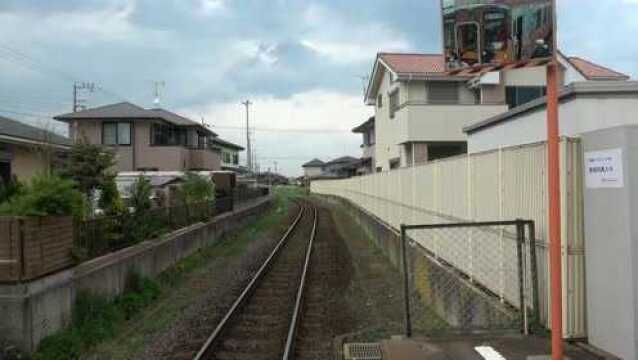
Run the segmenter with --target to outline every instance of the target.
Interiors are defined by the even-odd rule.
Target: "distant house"
[[[332,160],[326,163],[325,162],[324,171],[321,177],[331,177],[340,178],[351,177],[357,175],[363,160],[349,156],[344,156]]]
[[[70,136],[73,141],[79,141],[84,138],[93,144],[99,144],[113,149],[117,155],[116,171],[182,171],[193,170],[212,171],[221,169],[221,154],[219,149],[214,146],[215,133],[202,124],[164,109],[146,109],[127,102],[123,102],[56,116],[55,119],[68,123]]]
[[[243,147],[216,137],[213,140],[213,145],[220,149],[221,155],[221,166],[222,170],[236,171],[240,171],[239,158],[239,152],[244,150]]]
[[[70,147],[71,143],[70,139],[53,133],[15,120],[0,116],[0,177],[2,181],[8,181],[12,176],[16,176],[19,180],[24,181],[39,173],[47,172],[64,154]]]
[[[374,158],[375,152],[375,117],[370,117],[367,121],[353,129],[352,132],[362,134],[363,138],[361,147],[362,149],[362,161],[360,170],[360,174],[368,174],[376,171]]]
[[[304,177],[307,179],[313,178],[322,175],[324,168],[325,164],[324,162],[316,158],[302,165],[302,167],[304,171]]]

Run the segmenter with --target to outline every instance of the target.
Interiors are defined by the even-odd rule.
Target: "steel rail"
[[[248,298],[250,294],[254,291],[257,285],[266,273],[273,260],[278,254],[301,219],[305,210],[303,204],[301,204],[299,213],[294,221],[283,236],[269,256],[260,267],[258,271],[233,304],[229,310],[225,315],[194,358],[194,360],[203,360],[212,346],[220,336],[222,332],[229,322],[235,313]]]
[[[317,209],[313,205],[314,215],[313,226],[309,243],[307,247],[304,265],[299,287],[297,292],[296,301],[292,318],[287,337],[285,350],[282,359],[285,360],[289,360],[293,358],[294,342],[301,315],[301,308],[303,304],[303,298],[307,275],[310,264],[314,241],[316,233],[317,221]]]

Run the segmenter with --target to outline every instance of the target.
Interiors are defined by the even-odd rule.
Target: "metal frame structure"
[[[517,262],[519,282],[519,304],[521,311],[521,332],[527,336],[530,332],[530,318],[528,314],[529,305],[531,305],[535,313],[534,319],[538,320],[539,304],[539,293],[537,263],[535,238],[536,236],[534,221],[518,219],[506,221],[466,222],[433,224],[413,225],[401,225],[400,230],[401,252],[401,260],[403,275],[404,299],[405,329],[405,334],[408,338],[412,336],[412,319],[410,308],[410,294],[407,254],[408,240],[409,242],[408,231],[430,229],[457,228],[481,227],[504,226],[514,226],[516,229]],[[525,287],[527,278],[524,270],[526,262],[525,256],[524,245],[530,247],[530,257],[532,297],[532,303],[528,305],[525,293]],[[527,245],[526,238],[530,239]]]

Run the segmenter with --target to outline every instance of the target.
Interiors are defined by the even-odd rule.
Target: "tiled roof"
[[[324,162],[316,158],[302,165],[302,167],[321,167],[325,165],[325,163]]]
[[[15,120],[0,116],[0,135],[4,135],[10,137],[29,141],[33,141],[45,143],[50,143],[58,145],[70,146],[71,142],[69,138],[62,136],[40,128],[25,124]]]
[[[445,73],[445,60],[442,54],[390,53],[380,53],[379,58],[393,71],[400,74],[404,73],[409,74],[420,74],[441,73]]]
[[[360,159],[349,156],[344,156],[332,160],[326,163],[326,165],[341,164],[358,162],[361,160]]]
[[[60,120],[85,119],[98,119],[121,118],[157,118],[157,115],[141,107],[128,102],[123,102],[92,108],[56,116],[53,119]]]
[[[587,80],[611,80],[615,79],[620,80],[625,80],[629,79],[629,76],[608,68],[591,62],[582,58],[578,57],[568,57],[568,60],[574,68],[580,72]]]
[[[224,147],[231,148],[237,150],[243,150],[245,149],[241,146],[224,140],[220,138],[214,138],[213,141],[214,144],[217,144]]]
[[[150,109],[146,109],[128,102],[122,102],[93,108],[56,116],[53,119],[65,121],[80,119],[161,119],[177,126],[196,126],[201,128],[214,135],[215,133],[203,125],[195,121],[172,112],[161,108]]]

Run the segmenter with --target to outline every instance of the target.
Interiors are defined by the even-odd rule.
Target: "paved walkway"
[[[488,337],[484,336],[472,337],[461,337],[440,339],[415,338],[408,340],[389,340],[383,341],[384,359],[391,360],[485,360],[474,348],[480,346],[490,346],[508,360],[527,360],[529,356],[550,355],[550,344],[549,339],[535,336],[526,337],[517,335],[505,335],[507,336]],[[589,360],[604,359],[566,343],[565,348],[565,355],[573,360]]]

